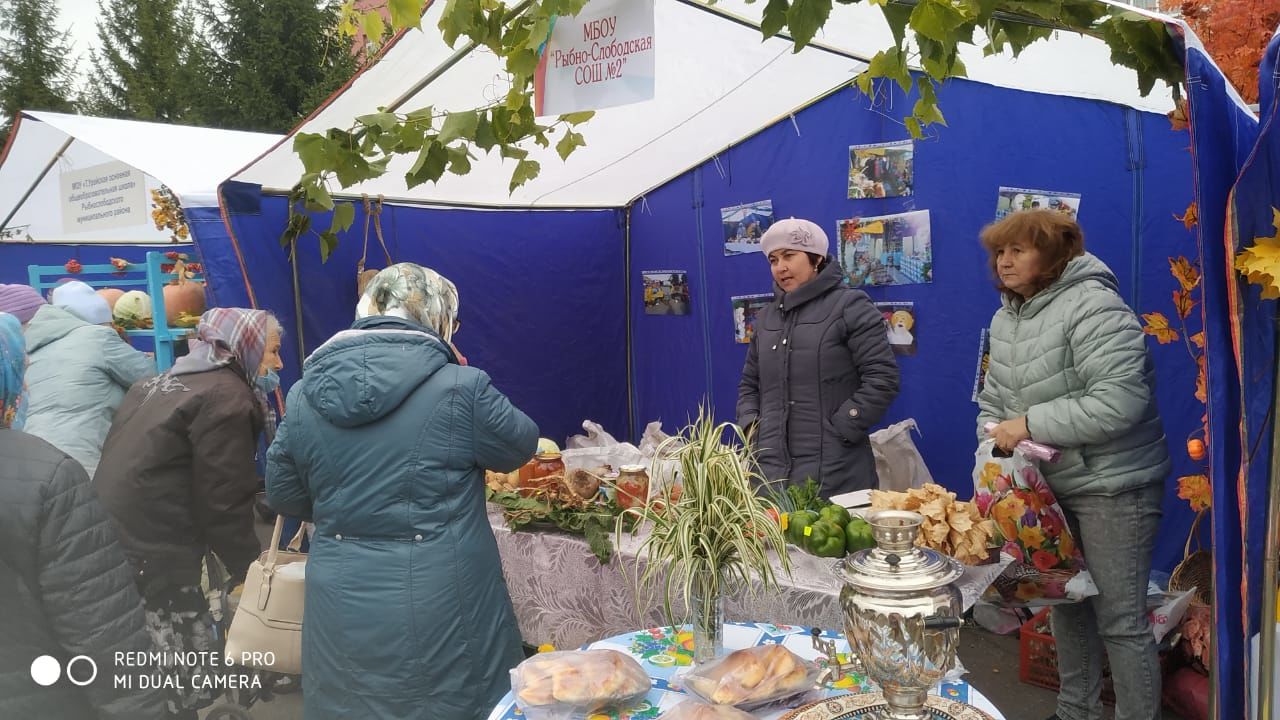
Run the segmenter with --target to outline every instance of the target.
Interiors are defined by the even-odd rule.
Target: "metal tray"
[[[803,706],[783,716],[782,720],[878,720],[878,713],[887,709],[883,696],[878,693],[837,696]],[[990,715],[967,704],[930,695],[926,704],[933,720],[993,720]]]

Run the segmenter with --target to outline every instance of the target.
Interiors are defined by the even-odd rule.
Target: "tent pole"
[[[4,230],[12,219],[23,206],[27,200],[68,148],[76,139],[69,135],[68,138],[46,165],[31,185],[14,206],[13,208],[0,224],[0,231]]]
[[[440,65],[434,69],[385,107],[384,112],[394,113],[431,83],[433,82],[477,48],[477,42],[471,41],[456,51]],[[506,23],[522,14],[533,4],[533,0],[524,0],[509,11],[503,22]]]
[[[300,368],[302,363],[306,358],[303,334],[303,326],[302,305],[299,282],[297,257],[296,252],[297,238],[292,238],[290,249],[290,262],[292,275],[297,343],[298,359]]]
[[[1277,583],[1280,572],[1280,433],[1276,432],[1277,411],[1280,407],[1280,377],[1273,373],[1272,437],[1270,465],[1268,505],[1264,553],[1262,606],[1260,610],[1260,640],[1258,668],[1258,720],[1272,720],[1276,717],[1273,697],[1276,689],[1274,679],[1276,656]],[[1276,340],[1280,343],[1280,332]]]

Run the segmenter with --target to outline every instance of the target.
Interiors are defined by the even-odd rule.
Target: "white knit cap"
[[[69,312],[87,323],[99,325],[112,323],[112,313],[107,301],[96,293],[92,287],[81,281],[72,280],[58,285],[51,294],[51,304]]]
[[[766,257],[776,250],[786,248],[812,253],[825,257],[830,251],[828,236],[817,224],[807,220],[792,218],[787,218],[776,222],[767,230],[761,240],[762,249]]]

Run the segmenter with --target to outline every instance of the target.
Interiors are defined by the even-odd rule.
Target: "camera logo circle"
[[[98,668],[95,661],[90,657],[83,655],[78,655],[71,658],[68,662],[66,668],[66,674],[68,681],[77,686],[85,686],[90,684],[96,679],[98,672]],[[90,671],[87,679],[79,680],[73,675],[72,670],[73,666],[80,661],[88,664]]]
[[[61,675],[62,668],[57,659],[48,655],[43,655],[34,659],[30,668],[30,673],[33,681],[40,686],[50,686],[56,683]]]

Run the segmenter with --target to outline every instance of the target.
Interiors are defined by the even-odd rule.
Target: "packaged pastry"
[[[614,650],[589,650],[544,653],[533,656],[511,670],[512,689],[519,707],[530,720],[556,720],[582,714],[594,713],[606,708],[627,705],[643,698],[650,691],[651,681],[638,662],[628,655]]]
[[[816,666],[803,660],[782,645],[764,645],[736,651],[721,659],[698,667],[683,677],[682,682],[691,693],[711,703],[749,709],[758,708],[814,689],[818,671]]]
[[[662,714],[662,720],[755,720],[754,716],[728,705],[715,705],[707,704],[698,700],[687,700]]]

